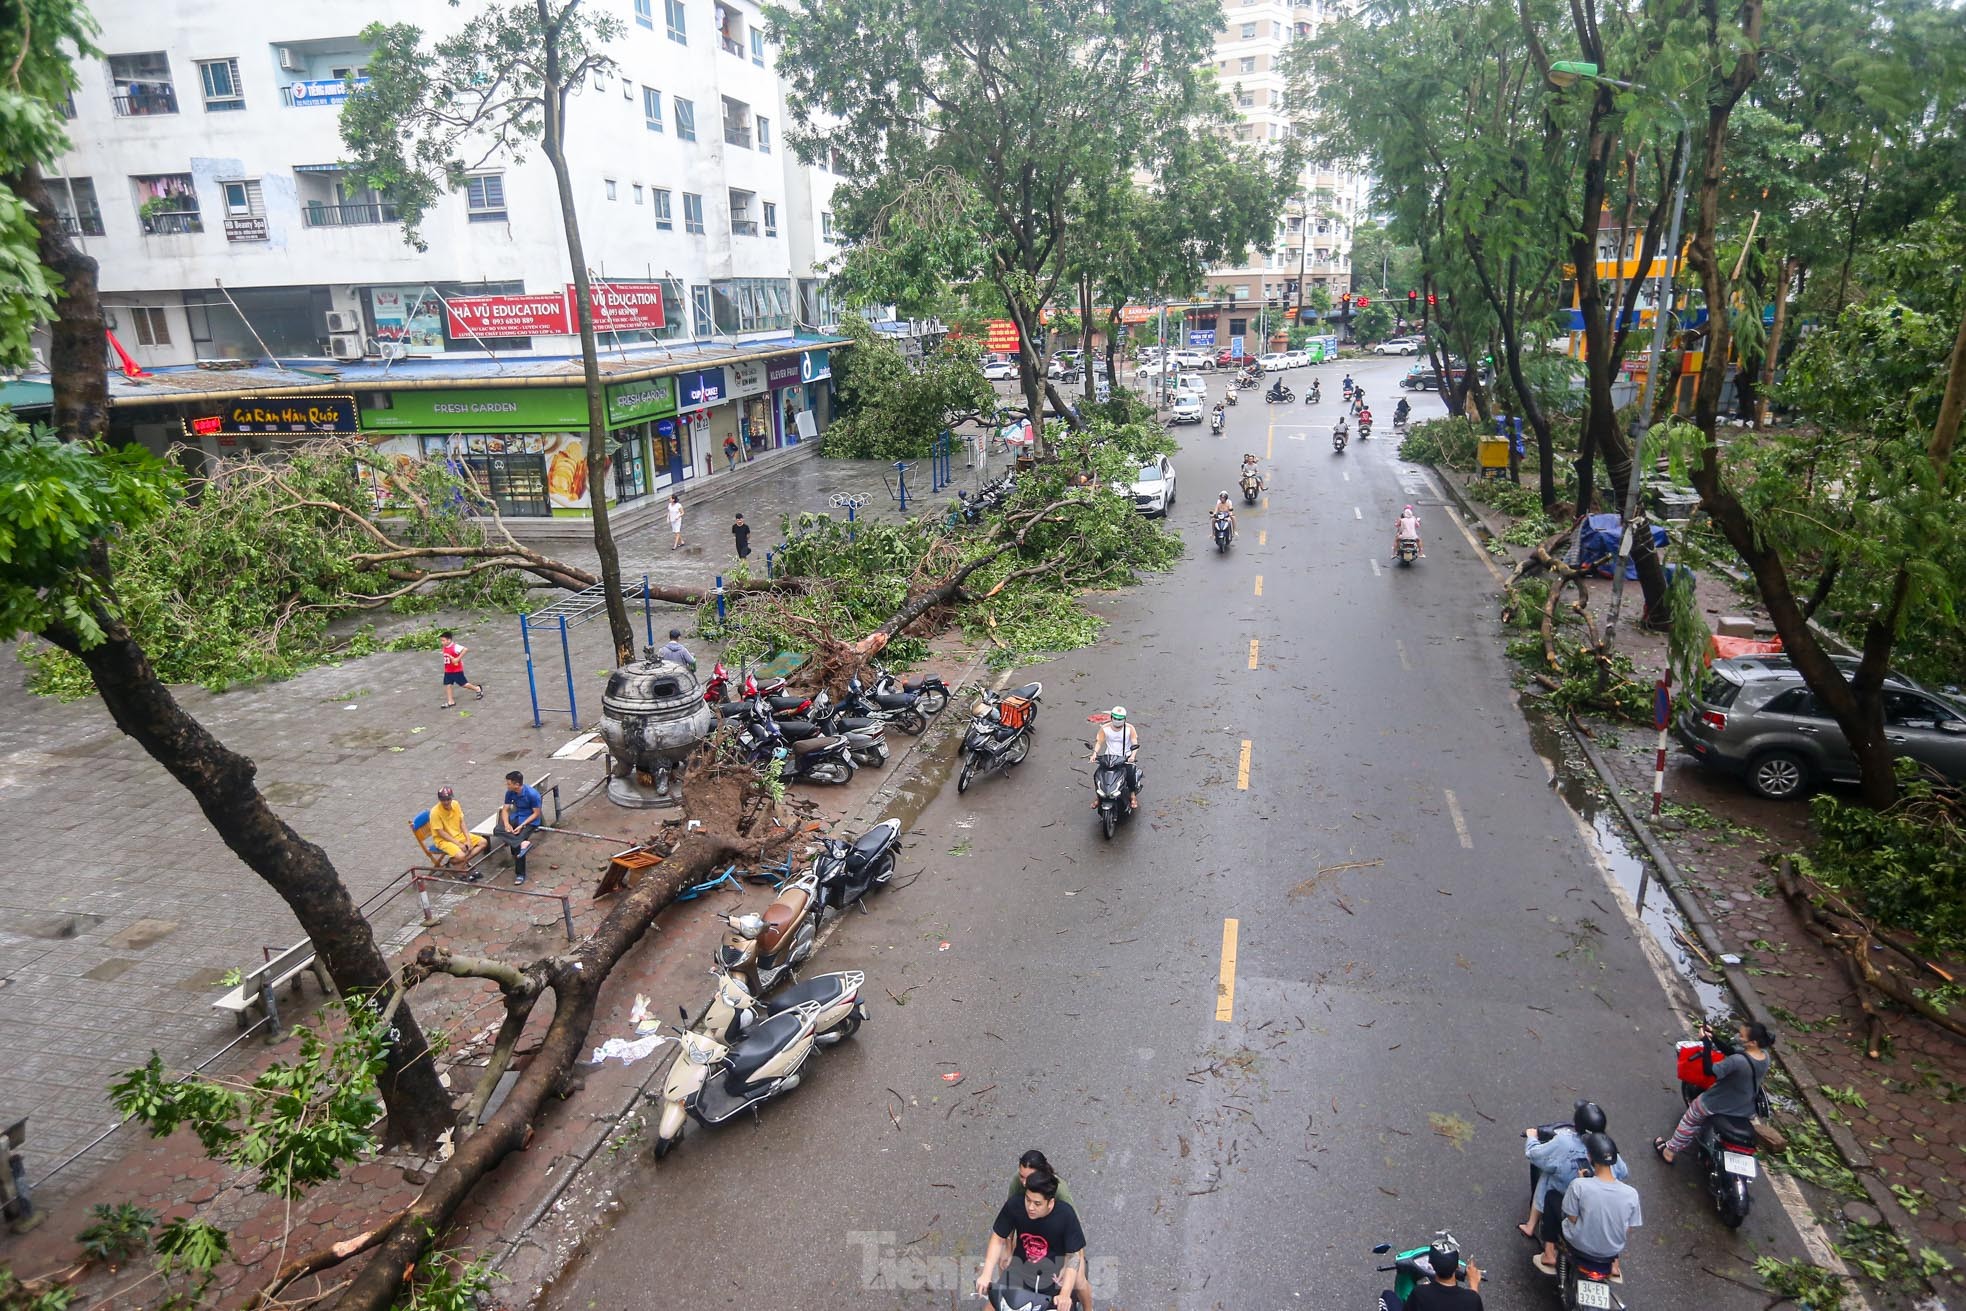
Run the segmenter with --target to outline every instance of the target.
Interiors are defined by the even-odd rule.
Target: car
[[[1258,363],[1265,372],[1281,371],[1291,366],[1286,352],[1271,352],[1258,357]]]
[[[1239,358],[1234,354],[1233,349],[1224,347],[1215,354],[1215,364],[1217,368],[1224,369],[1230,368],[1240,362]]]
[[[1399,382],[1402,388],[1408,390],[1436,390],[1438,380],[1431,362],[1418,359]],[[1466,366],[1456,363],[1448,367],[1450,387],[1458,385],[1466,375]]]
[[[1288,362],[1286,367],[1290,368],[1299,367],[1307,367],[1312,363],[1310,352],[1304,349],[1295,349],[1284,352]]]
[[[1682,747],[1705,766],[1742,777],[1751,790],[1767,799],[1798,799],[1825,781],[1856,781],[1860,769],[1840,728],[1785,655],[1757,655],[1715,660],[1679,712],[1673,729]],[[1893,672],[1883,682],[1885,726],[1892,753],[1911,757],[1955,780],[1966,780],[1966,707]],[[1858,665],[1854,658],[1833,657],[1847,677]]]
[[[1208,395],[1208,386],[1204,380],[1196,377],[1182,376],[1175,381],[1175,392],[1177,396],[1191,396],[1200,401],[1206,402]]]
[[[1424,344],[1421,338],[1413,337],[1397,337],[1380,342],[1372,348],[1374,353],[1381,356],[1398,356],[1417,355]]]
[[[1202,422],[1204,417],[1204,405],[1202,399],[1192,394],[1184,392],[1176,397],[1172,405],[1168,420],[1169,424],[1193,423],[1198,424]]]
[[[1173,360],[1180,368],[1206,372],[1216,368],[1214,358],[1206,352],[1198,349],[1175,350],[1172,355]]]
[[[1014,361],[998,359],[989,362],[983,365],[983,376],[990,381],[1017,380],[1020,375],[1018,365]]]
[[[1150,516],[1165,516],[1175,502],[1177,490],[1176,472],[1169,458],[1162,454],[1143,466],[1128,488],[1140,513]]]
[[[1082,367],[1068,355],[1062,354],[1053,358],[1047,369],[1046,376],[1054,381],[1073,382],[1082,379]]]

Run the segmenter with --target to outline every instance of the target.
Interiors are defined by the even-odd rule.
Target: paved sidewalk
[[[58,1206],[128,1146],[121,1132],[41,1184],[50,1171],[116,1123],[103,1090],[156,1049],[173,1070],[195,1066],[237,1037],[232,1018],[211,1009],[226,971],[247,968],[302,937],[289,909],[224,847],[180,786],[116,729],[96,699],[66,705],[30,695],[18,675],[0,680],[0,781],[9,811],[21,824],[14,854],[0,871],[0,1124],[29,1115],[28,1170],[41,1202]],[[179,688],[179,699],[222,740],[255,760],[266,797],[296,829],[325,848],[359,902],[376,895],[419,858],[406,823],[448,782],[473,820],[496,809],[507,769],[552,773],[568,800],[600,776],[600,763],[549,760],[576,730],[563,710],[533,728],[516,616],[449,616],[470,653],[465,668],[489,693],[444,711],[437,653],[382,653],[277,683],[220,693]],[[665,527],[623,543],[624,561],[665,581],[704,583],[732,558],[726,511],[742,506],[754,524],[754,563],[776,542],[779,514],[822,509],[835,491],[864,491],[872,518],[899,516],[872,466],[807,460],[747,489],[742,502],[716,501],[690,522],[691,549],[671,556]],[[611,660],[604,620],[572,628],[569,637],[582,724],[592,725]],[[592,871],[593,843],[551,835],[532,859],[535,870],[563,865],[577,889]],[[409,945],[419,932],[414,896],[398,895],[371,915],[388,950]],[[538,654],[542,705],[564,706],[565,683],[556,642]],[[589,804],[574,825],[638,837],[638,817]],[[694,627],[682,611],[658,608],[656,626]],[[530,915],[557,926],[556,905]],[[509,864],[499,855],[495,882],[509,881]],[[552,889],[563,876],[550,872],[533,885]],[[982,480],[957,457],[958,479]]]

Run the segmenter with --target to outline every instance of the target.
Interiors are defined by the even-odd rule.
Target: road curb
[[[1629,806],[1614,775],[1574,716],[1566,715],[1565,722],[1619,814],[1655,867],[1655,878],[1698,938],[1702,948],[1721,969],[1723,980],[1750,1019],[1774,1030],[1779,1028],[1743,964],[1727,965],[1721,962],[1728,951],[1717,928],[1692,890],[1684,885],[1678,867],[1650,829]],[[1929,1241],[1883,1180],[1876,1175],[1871,1157],[1841,1120],[1806,1061],[1792,1050],[1778,1045],[1771,1053],[1787,1074],[1806,1109],[1827,1134],[1892,1233],[1914,1254],[1921,1247],[1934,1248],[1957,1269],[1962,1267],[1961,1254],[1947,1245]],[[1939,1308],[1944,1308],[1943,1292],[1927,1279],[1923,1283]]]

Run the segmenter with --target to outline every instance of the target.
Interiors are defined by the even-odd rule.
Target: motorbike
[[[1354,393],[1355,388],[1353,383],[1348,380],[1343,384],[1342,391],[1343,400],[1350,401]]]
[[[927,721],[920,704],[921,698],[917,693],[868,691],[857,673],[849,681],[846,695],[839,704],[843,712],[852,715],[860,715],[894,725],[910,735],[918,735],[926,729]]]
[[[888,819],[849,843],[835,838],[824,839],[811,873],[816,882],[817,894],[821,910],[828,908],[840,911],[860,902],[870,891],[887,886],[893,875],[899,848],[900,820]]]
[[[1357,415],[1361,414],[1366,408],[1364,394],[1361,390],[1355,394],[1350,407],[1352,414]]]
[[[1358,435],[1361,440],[1370,439],[1373,425],[1370,418],[1361,416],[1358,426]]]
[[[1057,1282],[1054,1276],[1014,1260],[1012,1267],[991,1284],[987,1304],[990,1311],[1048,1311],[1055,1306]]]
[[[734,916],[720,916],[729,928],[713,958],[718,969],[741,976],[754,996],[768,992],[813,956],[817,943],[817,934],[824,907],[817,869],[787,880],[763,914],[750,913]]]
[[[1341,453],[1345,450],[1348,440],[1347,430],[1342,427],[1336,427],[1332,433],[1332,444],[1335,452]]]
[[[1559,1241],[1557,1245],[1557,1266],[1556,1281],[1564,1311],[1624,1311],[1624,1302],[1614,1293],[1611,1278],[1612,1261],[1600,1262],[1576,1252],[1568,1243]]]
[[[1240,490],[1245,503],[1249,505],[1255,504],[1262,489],[1261,479],[1253,474],[1244,474],[1240,481]]]
[[[1291,388],[1285,385],[1280,380],[1272,385],[1265,398],[1267,403],[1288,403],[1293,400],[1295,395]]]
[[[1223,434],[1225,418],[1224,411],[1218,408],[1211,413],[1211,434],[1218,437]]]
[[[1239,397],[1236,390],[1230,389],[1225,394],[1225,400],[1227,405],[1234,406],[1239,404]]]
[[[849,751],[848,739],[834,736],[816,736],[794,741],[783,732],[776,719],[764,710],[764,702],[760,700],[751,714],[743,716],[737,739],[752,763],[761,765],[775,755],[782,758],[782,776],[786,782],[805,780],[836,784],[849,783],[857,767]]]
[[[1123,755],[1103,754],[1095,762],[1093,784],[1098,803],[1098,811],[1104,837],[1110,840],[1119,823],[1131,818],[1133,808],[1132,804],[1131,770]]]
[[[762,1021],[810,1003],[821,1008],[815,1028],[816,1046],[832,1046],[854,1035],[868,1014],[858,994],[866,979],[862,971],[842,971],[808,977],[772,998],[756,998],[740,977],[727,971],[712,971],[717,985],[694,1030],[727,1045],[741,1040]]]
[[[972,711],[972,717],[960,749],[962,766],[958,779],[958,794],[964,793],[978,772],[1003,772],[1023,761],[1028,755],[1042,689],[1042,683],[1034,682],[1002,694],[987,691]]]
[[[932,716],[940,713],[947,705],[950,699],[949,689],[939,675],[928,674],[911,681],[899,681],[882,665],[875,663],[873,667],[877,676],[876,691],[890,693],[900,692],[917,695],[919,708],[927,715]]]
[[[1254,371],[1246,371],[1236,377],[1236,385],[1240,388],[1252,388],[1258,385],[1260,378],[1260,374]]]
[[[1397,561],[1403,567],[1411,566],[1417,559],[1419,554],[1419,542],[1411,538],[1401,538],[1397,543]]]
[[[822,1006],[809,1001],[759,1023],[734,1044],[725,1044],[706,1034],[679,1029],[681,1049],[668,1071],[663,1089],[653,1151],[657,1160],[664,1158],[682,1138],[687,1115],[707,1127],[724,1123],[739,1113],[798,1087],[801,1068],[814,1050]]]
[[[1759,1175],[1758,1142],[1751,1119],[1713,1114],[1702,1123],[1694,1144],[1705,1175],[1706,1188],[1724,1225],[1731,1229],[1740,1227],[1751,1209],[1750,1183]],[[1688,1103],[1713,1083],[1704,1070],[1701,1057],[1706,1041],[1681,1042],[1677,1048],[1677,1066],[1683,1099]]]
[[[1306,404],[1314,404],[1321,403],[1321,386],[1319,382],[1314,379],[1306,398]]]
[[[1380,1272],[1394,1272],[1394,1288],[1381,1294],[1379,1300],[1380,1311],[1394,1311],[1395,1307],[1403,1305],[1420,1284],[1434,1282],[1433,1271],[1428,1259],[1431,1249],[1431,1245],[1398,1252],[1393,1263],[1376,1267]],[[1459,1244],[1448,1231],[1436,1231],[1433,1241],[1459,1250]],[[1377,1256],[1392,1253],[1391,1244],[1381,1243],[1371,1249]],[[1457,1281],[1465,1278],[1467,1267],[1463,1259]]]
[[[1213,511],[1211,515],[1211,526],[1213,538],[1219,553],[1227,553],[1233,539],[1233,528],[1230,514],[1220,511]]]
[[[889,753],[884,724],[868,717],[843,715],[823,691],[815,696],[806,718],[796,718],[773,715],[778,733],[793,743],[828,736],[844,738],[848,754],[857,767],[880,767],[888,761]]]

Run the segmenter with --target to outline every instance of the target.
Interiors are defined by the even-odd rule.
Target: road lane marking
[[[1266,494],[1263,499],[1262,507],[1266,512],[1270,507],[1269,496]]]
[[[1255,576],[1254,585],[1254,595],[1261,597],[1263,589],[1263,576],[1259,574]]]
[[[1259,546],[1266,545],[1267,539],[1267,529],[1259,529]]]
[[[1252,638],[1249,642],[1248,668],[1254,670],[1258,668],[1259,656],[1259,639]]]
[[[1247,790],[1249,785],[1252,748],[1252,740],[1243,740],[1241,746],[1238,769],[1237,786],[1239,790]]]
[[[1349,482],[1349,471],[1341,471],[1341,476],[1344,482]]]
[[[1412,668],[1402,639],[1396,639],[1396,647],[1400,663],[1402,669],[1410,672]]]
[[[1382,572],[1379,563],[1375,557],[1369,557],[1370,564],[1375,577],[1381,576]]]
[[[1443,789],[1450,815],[1462,848],[1471,850],[1473,846],[1472,839],[1457,799],[1451,790]]]
[[[1215,1018],[1223,1023],[1233,1021],[1234,1007],[1235,975],[1238,949],[1239,921],[1234,918],[1226,918],[1224,923],[1217,991]]]
[[[1362,511],[1360,507],[1354,506],[1354,512],[1355,520],[1359,520],[1362,521]]]

